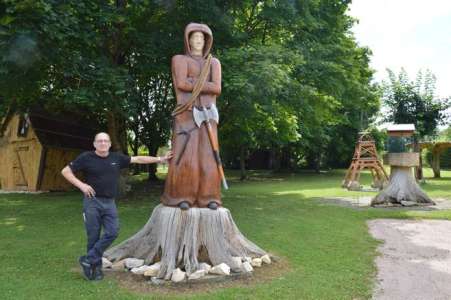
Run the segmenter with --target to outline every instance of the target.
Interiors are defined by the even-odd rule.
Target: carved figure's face
[[[196,52],[202,52],[205,44],[205,40],[203,32],[197,31],[195,32],[194,32],[190,35],[189,42],[192,51],[193,50]]]

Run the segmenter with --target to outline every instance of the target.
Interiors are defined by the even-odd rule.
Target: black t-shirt
[[[117,152],[110,152],[107,157],[98,156],[94,151],[89,151],[81,154],[73,161],[69,165],[69,166],[73,172],[81,171],[84,174],[87,184],[91,186],[95,191],[97,197],[114,198],[118,195],[118,184],[120,173],[120,169],[127,168],[131,162],[131,157]]]

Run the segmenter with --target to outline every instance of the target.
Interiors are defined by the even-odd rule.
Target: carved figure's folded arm
[[[221,66],[219,60],[213,58],[211,64],[211,81],[207,81],[204,85],[202,89],[202,92],[212,94],[214,94],[218,96],[221,94]]]
[[[174,75],[174,79],[175,87],[185,92],[192,92],[192,91],[194,87],[194,81],[192,78],[188,78],[187,76],[188,70],[188,65],[185,59],[182,55],[177,55],[172,58],[172,72]]]

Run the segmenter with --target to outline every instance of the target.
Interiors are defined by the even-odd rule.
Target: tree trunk
[[[280,159],[279,154],[275,146],[272,146],[270,150],[270,156],[269,165],[269,169],[276,171],[280,170]]]
[[[321,160],[322,154],[321,156],[321,151],[318,151],[316,156],[315,159],[315,171],[316,173],[320,173]]]
[[[435,203],[425,194],[416,181],[412,173],[411,167],[392,166],[391,169],[390,180],[388,186],[383,190],[372,200],[371,205],[390,204],[397,204],[409,206],[417,204],[428,205],[435,205]]]
[[[421,151],[422,153],[420,146],[416,137],[414,137],[413,150],[413,152],[419,153],[419,166],[417,167],[415,167],[415,176],[417,180],[421,180],[423,179],[422,158]]]
[[[420,149],[419,155],[420,153],[419,158],[419,165],[417,171],[417,176],[416,176],[418,180],[423,181],[424,181],[423,170],[423,163],[422,152]]]
[[[140,174],[141,170],[141,168],[139,164],[133,164],[132,167],[133,171],[133,175],[137,175]],[[136,156],[138,155],[138,151],[133,150],[133,155]]]
[[[113,151],[117,151],[122,153],[127,154],[127,142],[125,129],[118,119],[116,117],[114,111],[108,111],[107,114],[107,119],[108,133],[110,136],[112,148]],[[126,183],[129,175],[127,170],[123,169],[120,173],[118,191],[119,189],[119,197],[123,196],[130,190],[130,186]]]
[[[241,147],[240,150],[240,174],[241,172],[240,179],[241,181],[245,180],[247,177],[245,165],[245,161],[246,157],[245,158],[246,149],[243,147]]]
[[[108,250],[103,255],[112,262],[127,258],[134,258],[143,259],[147,265],[160,261],[161,265],[159,273],[157,277],[169,280],[174,269],[181,268],[189,274],[197,270],[201,261],[215,265],[226,263],[235,272],[241,272],[240,266],[232,257],[261,257],[267,253],[244,237],[236,226],[228,209],[222,207],[216,210],[205,208],[191,208],[186,211],[173,207],[164,206],[160,204],[154,209],[150,218],[141,230],[131,237],[118,245]]]
[[[441,177],[440,170],[440,152],[437,146],[432,149],[432,166],[434,177],[435,178],[439,178]]]
[[[112,150],[115,151],[121,152],[125,154],[128,152],[125,125],[123,120],[118,119],[113,111],[109,111],[107,114],[107,119],[108,133],[111,139]]]
[[[158,179],[157,174],[156,176],[157,170],[157,164],[149,164],[148,167],[148,181],[157,181]],[[150,156],[157,156],[158,148],[153,146],[147,145],[147,146],[149,153]]]
[[[128,152],[127,145],[126,127],[124,119],[119,112],[120,107],[117,103],[121,103],[121,99],[115,96],[112,96],[112,104],[107,113],[108,131],[110,135],[113,151],[119,151],[125,154]],[[104,39],[104,47],[105,51],[109,56],[112,62],[116,67],[120,67],[124,65],[126,55],[123,43],[123,31],[124,25],[119,21],[114,23],[115,30],[112,31],[108,37]],[[116,0],[117,13],[123,13],[127,5],[127,0]]]
[[[295,169],[295,167],[293,163],[293,152],[291,148],[292,147],[287,146],[283,148],[281,152],[281,167],[282,169],[286,169],[291,171]]]

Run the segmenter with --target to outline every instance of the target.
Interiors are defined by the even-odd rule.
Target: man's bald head
[[[111,146],[111,141],[110,137],[107,133],[103,132],[98,132],[95,136],[93,144],[97,154],[101,155],[99,156],[104,156],[108,155],[109,150]]]
[[[99,140],[107,140],[111,142],[111,140],[109,134],[104,132],[100,132],[95,135],[94,142],[98,141]]]

